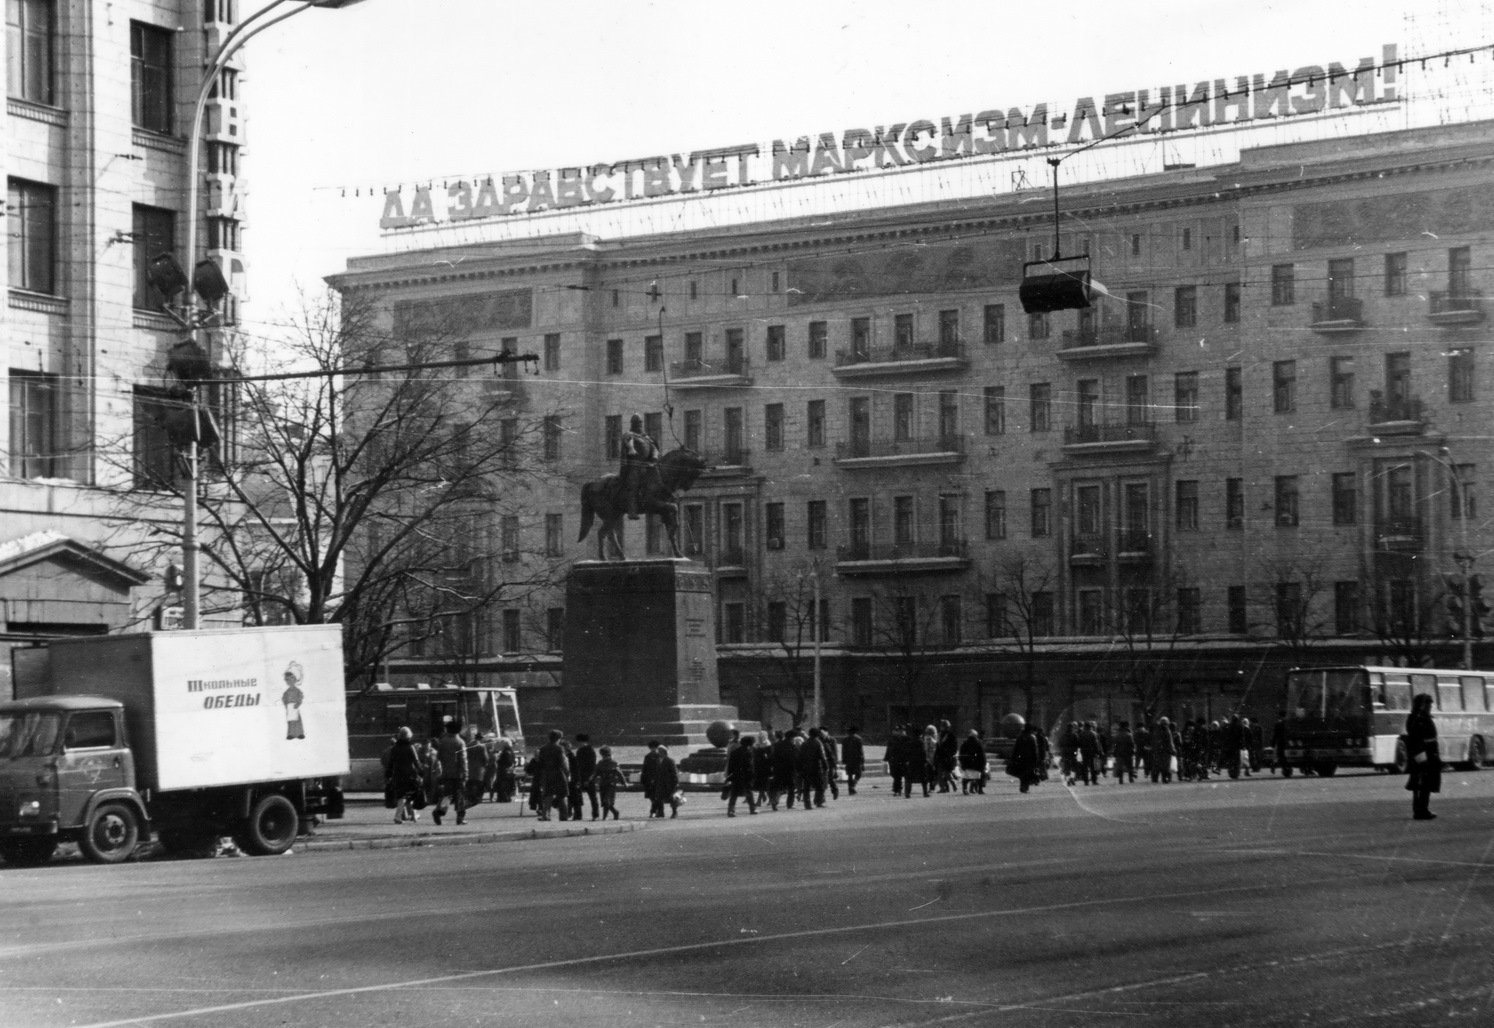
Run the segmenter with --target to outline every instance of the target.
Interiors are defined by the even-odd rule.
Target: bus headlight
[[[35,818],[41,816],[41,807],[40,802],[36,800],[32,800],[22,804],[18,810],[18,817],[23,819],[28,818]]]

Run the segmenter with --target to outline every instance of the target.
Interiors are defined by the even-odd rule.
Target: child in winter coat
[[[619,820],[620,816],[615,804],[618,789],[628,786],[627,778],[613,758],[610,746],[602,746],[599,750],[599,758],[595,770],[595,778],[598,788],[603,820],[611,813],[614,820]]]

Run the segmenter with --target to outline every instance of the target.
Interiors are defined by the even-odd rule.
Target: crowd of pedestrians
[[[616,798],[633,785],[607,746],[594,747],[586,733],[567,741],[558,729],[524,764],[509,739],[472,732],[450,717],[427,743],[417,743],[408,727],[399,730],[385,754],[386,800],[398,824],[416,824],[427,805],[436,824],[454,813],[456,825],[465,824],[468,809],[488,797],[505,804],[517,797],[521,771],[527,780],[528,794],[518,797],[541,820],[621,819]],[[1267,749],[1260,726],[1238,715],[1214,721],[1150,717],[1135,726],[1122,720],[1109,732],[1094,721],[1073,721],[1056,729],[1053,740],[1036,724],[1027,722],[1011,745],[1004,769],[1025,793],[1048,778],[1054,765],[1067,786],[1092,786],[1111,776],[1117,784],[1204,781],[1215,775],[1248,776],[1277,763],[1282,739]],[[866,747],[855,725],[839,740],[819,726],[733,735],[726,749],[724,784],[720,794],[730,818],[744,805],[748,814],[785,809],[819,810],[840,796],[841,785],[853,796],[866,770]],[[962,738],[947,720],[937,724],[894,726],[884,756],[893,794],[905,798],[940,794],[983,795],[991,776],[991,757],[980,729],[969,729]],[[637,775],[651,818],[677,817],[686,799],[678,766],[668,747],[652,740]]]

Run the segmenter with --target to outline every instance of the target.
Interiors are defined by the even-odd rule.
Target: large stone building
[[[0,632],[12,643],[61,634],[125,629],[147,623],[163,602],[160,579],[168,554],[139,546],[156,518],[180,520],[180,501],[147,502],[175,472],[161,415],[171,407],[164,357],[181,336],[144,273],[150,258],[170,250],[181,256],[188,230],[199,232],[198,252],[216,259],[234,290],[222,314],[228,328],[207,333],[215,353],[236,321],[243,274],[238,153],[244,141],[237,60],[226,66],[207,106],[204,126],[202,208],[194,220],[186,210],[187,135],[206,60],[234,27],[236,0],[128,0],[106,4],[75,0],[9,0],[6,59],[8,98],[0,155],[7,177],[7,306],[4,335],[8,417],[0,418],[8,464],[0,486]],[[0,698],[8,694],[8,659],[0,676]],[[120,491],[136,491],[136,499],[121,504]]]
[[[542,353],[543,369],[514,392],[515,415],[542,425],[554,486],[533,492],[528,514],[494,526],[495,561],[557,564],[594,557],[591,540],[577,543],[577,482],[614,470],[617,435],[637,410],[665,450],[682,444],[705,454],[713,469],[682,501],[685,553],[714,569],[723,699],[782,728],[815,663],[807,626],[819,587],[825,720],[882,734],[889,723],[940,716],[989,728],[1009,710],[1122,718],[1149,708],[1186,716],[1275,710],[1283,668],[1299,661],[1407,660],[1457,665],[1464,654],[1449,632],[1464,572],[1494,571],[1494,530],[1477,506],[1494,460],[1489,328],[1480,291],[1494,260],[1494,123],[1485,122],[1247,149],[1238,161],[1064,189],[1061,251],[1088,255],[1109,293],[1092,310],[1025,316],[1017,297],[1024,261],[1054,251],[1047,193],[1039,192],[610,241],[576,235],[357,258],[330,281],[348,296],[468,311],[473,355],[505,348]],[[563,592],[496,613],[461,664],[490,682],[519,681],[531,712],[551,703],[545,672],[564,673],[555,642]],[[656,525],[630,527],[630,554],[667,551]],[[440,680],[442,661],[411,658],[395,676]]]

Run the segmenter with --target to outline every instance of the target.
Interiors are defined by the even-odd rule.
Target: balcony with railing
[[[961,435],[937,435],[937,436],[882,439],[854,439],[848,442],[837,443],[835,463],[844,468],[878,468],[882,467],[956,464],[965,460],[966,452],[965,437]]]
[[[1394,435],[1421,434],[1425,423],[1422,401],[1416,397],[1395,397],[1387,399],[1380,390],[1371,390],[1370,397],[1367,428],[1379,435]]]
[[[874,543],[855,543],[837,548],[836,569],[837,574],[849,576],[912,573],[934,573],[965,570],[970,564],[967,541],[962,538],[946,538],[937,541],[878,544]]]
[[[712,563],[716,572],[719,577],[739,577],[746,576],[748,572],[746,549],[739,544],[723,546],[714,552]]]
[[[670,384],[677,389],[733,388],[751,385],[750,363],[746,355],[724,355],[713,359],[695,358],[670,363]]]
[[[1071,536],[1069,560],[1070,564],[1076,566],[1098,566],[1105,561],[1107,553],[1106,539],[1102,534],[1091,532],[1076,532]]]
[[[1454,326],[1479,323],[1484,320],[1485,314],[1481,290],[1466,287],[1455,291],[1434,291],[1429,294],[1428,319],[1431,323],[1441,326]]]
[[[1350,296],[1329,296],[1324,299],[1313,302],[1310,329],[1316,333],[1329,334],[1359,331],[1365,326],[1363,315],[1363,302],[1358,298]]]
[[[1425,549],[1425,527],[1421,518],[1408,515],[1406,516],[1387,516],[1379,518],[1375,525],[1375,545],[1378,550],[1396,552],[1416,552]]]
[[[749,476],[753,473],[750,449],[739,447],[728,447],[720,450],[708,451],[702,455],[707,465],[702,477],[711,478],[719,478]]]
[[[1150,422],[1112,424],[1086,424],[1066,427],[1064,431],[1064,452],[1071,454],[1096,454],[1111,453],[1126,454],[1150,452],[1157,446],[1157,426]]]
[[[1149,324],[1125,324],[1066,330],[1062,334],[1062,344],[1057,355],[1062,361],[1077,361],[1145,357],[1153,355],[1157,349],[1157,329]]]
[[[1154,553],[1155,543],[1151,532],[1146,529],[1124,528],[1118,533],[1117,546],[1117,558],[1124,562],[1138,562],[1150,560]]]
[[[877,348],[868,347],[837,351],[834,374],[841,378],[874,376],[892,374],[901,375],[965,370],[969,363],[964,345],[958,342],[932,342]]]

